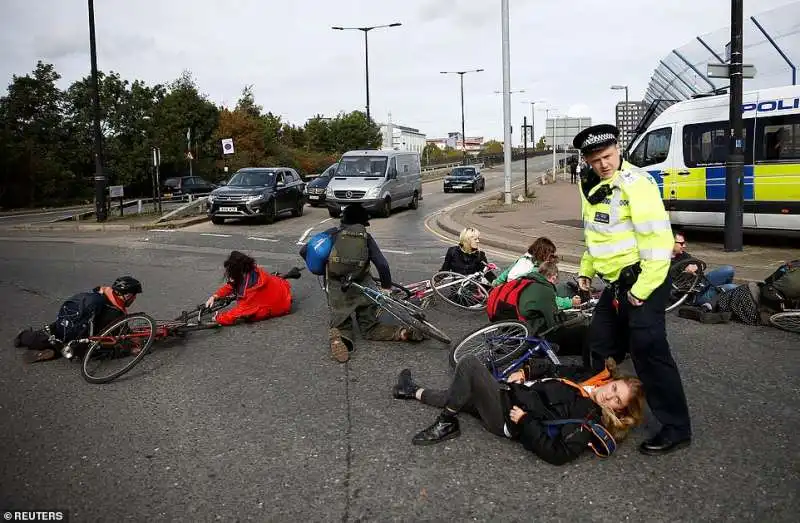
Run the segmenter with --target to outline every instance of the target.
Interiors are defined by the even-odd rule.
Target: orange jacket
[[[272,275],[265,271],[261,267],[257,267],[258,279],[255,285],[245,289],[243,295],[237,298],[236,305],[231,309],[217,314],[216,321],[222,325],[233,325],[237,320],[244,319],[248,321],[258,321],[273,317],[283,316],[290,313],[292,300],[290,284],[286,280]],[[234,293],[233,287],[229,284],[225,284],[213,294],[217,297],[225,297]]]

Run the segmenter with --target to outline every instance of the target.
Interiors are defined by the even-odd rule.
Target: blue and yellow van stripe
[[[726,166],[683,169],[684,172],[689,170],[689,175],[679,175],[676,169],[669,169],[666,176],[662,176],[660,170],[647,171],[657,183],[661,191],[663,200],[685,200],[702,201],[725,200],[726,188]],[[800,202],[800,163],[788,164],[744,165],[744,200],[760,202],[774,201],[791,202]]]

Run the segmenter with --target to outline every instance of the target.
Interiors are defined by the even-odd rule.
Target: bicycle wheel
[[[380,301],[379,306],[403,324],[416,330],[431,338],[446,344],[450,344],[451,340],[449,336],[434,325],[425,319],[424,313],[419,309],[411,304],[408,305],[389,296]]]
[[[695,293],[702,276],[701,274],[683,273],[676,275],[672,281],[671,286],[669,299],[665,312],[669,313],[683,304],[691,295]]]
[[[527,347],[530,332],[527,323],[512,320],[492,323],[473,332],[464,337],[461,341],[452,348],[449,359],[450,365],[454,368],[460,360],[469,355],[474,355],[483,360],[494,359],[497,363],[497,358],[505,359],[509,357],[515,357],[522,354]]]
[[[90,343],[81,365],[81,374],[87,382],[95,384],[108,383],[130,371],[135,365],[139,363],[151,347],[156,336],[156,322],[149,316],[143,313],[134,313],[126,316],[108,326],[99,336],[93,336],[88,339]]]
[[[789,332],[800,333],[800,310],[788,311],[777,313],[771,316],[769,320],[772,325],[778,328]]]
[[[451,305],[463,309],[473,311],[477,311],[485,309],[488,299],[488,292],[485,287],[478,282],[461,274],[449,271],[440,271],[433,275],[430,282],[435,294]]]

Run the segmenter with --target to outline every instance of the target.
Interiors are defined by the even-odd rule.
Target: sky
[[[281,3],[274,0],[99,0],[95,2],[98,68],[152,84],[169,82],[189,69],[202,92],[217,104],[233,108],[244,86],[251,84],[257,103],[297,125],[318,114],[328,116],[365,107],[364,40],[361,31],[332,31],[331,26],[368,26],[401,22],[401,27],[374,30],[369,33],[370,108],[373,119],[384,123],[390,112],[393,123],[420,129],[428,138],[441,137],[461,127],[459,77],[439,72],[484,68],[485,72],[464,76],[466,135],[503,138],[502,83],[501,1],[497,0],[290,0]],[[537,101],[535,135],[543,134],[546,108],[558,115],[591,117],[594,123],[613,122],[615,104],[624,98],[624,91],[609,90],[612,84],[628,84],[630,100],[641,99],[657,62],[674,48],[730,23],[730,0],[509,0],[510,89],[526,91],[512,94],[511,113],[515,144],[519,142],[523,115],[531,118],[530,102]],[[62,88],[90,73],[87,0],[1,0],[0,65],[5,86],[16,76],[32,71],[38,59],[54,64],[62,77]],[[745,0],[745,17],[795,2],[784,0]]]

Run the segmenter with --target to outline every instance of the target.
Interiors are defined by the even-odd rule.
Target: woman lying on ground
[[[558,420],[582,420],[598,423],[618,442],[623,440],[630,429],[640,424],[643,418],[644,392],[639,378],[619,375],[613,359],[608,359],[605,370],[595,375],[590,370],[580,367],[552,366],[537,360],[509,376],[506,383],[498,383],[483,363],[476,356],[467,356],[459,362],[449,390],[430,390],[420,387],[414,382],[408,369],[402,370],[392,394],[398,399],[414,399],[443,410],[431,426],[414,436],[412,443],[416,445],[430,445],[458,437],[460,433],[458,412],[468,412],[478,417],[486,429],[497,436],[519,440],[525,448],[551,464],[560,465],[575,459],[589,447],[598,453],[601,442],[597,441],[593,431],[587,430],[588,423],[570,423],[554,425],[546,423]]]

